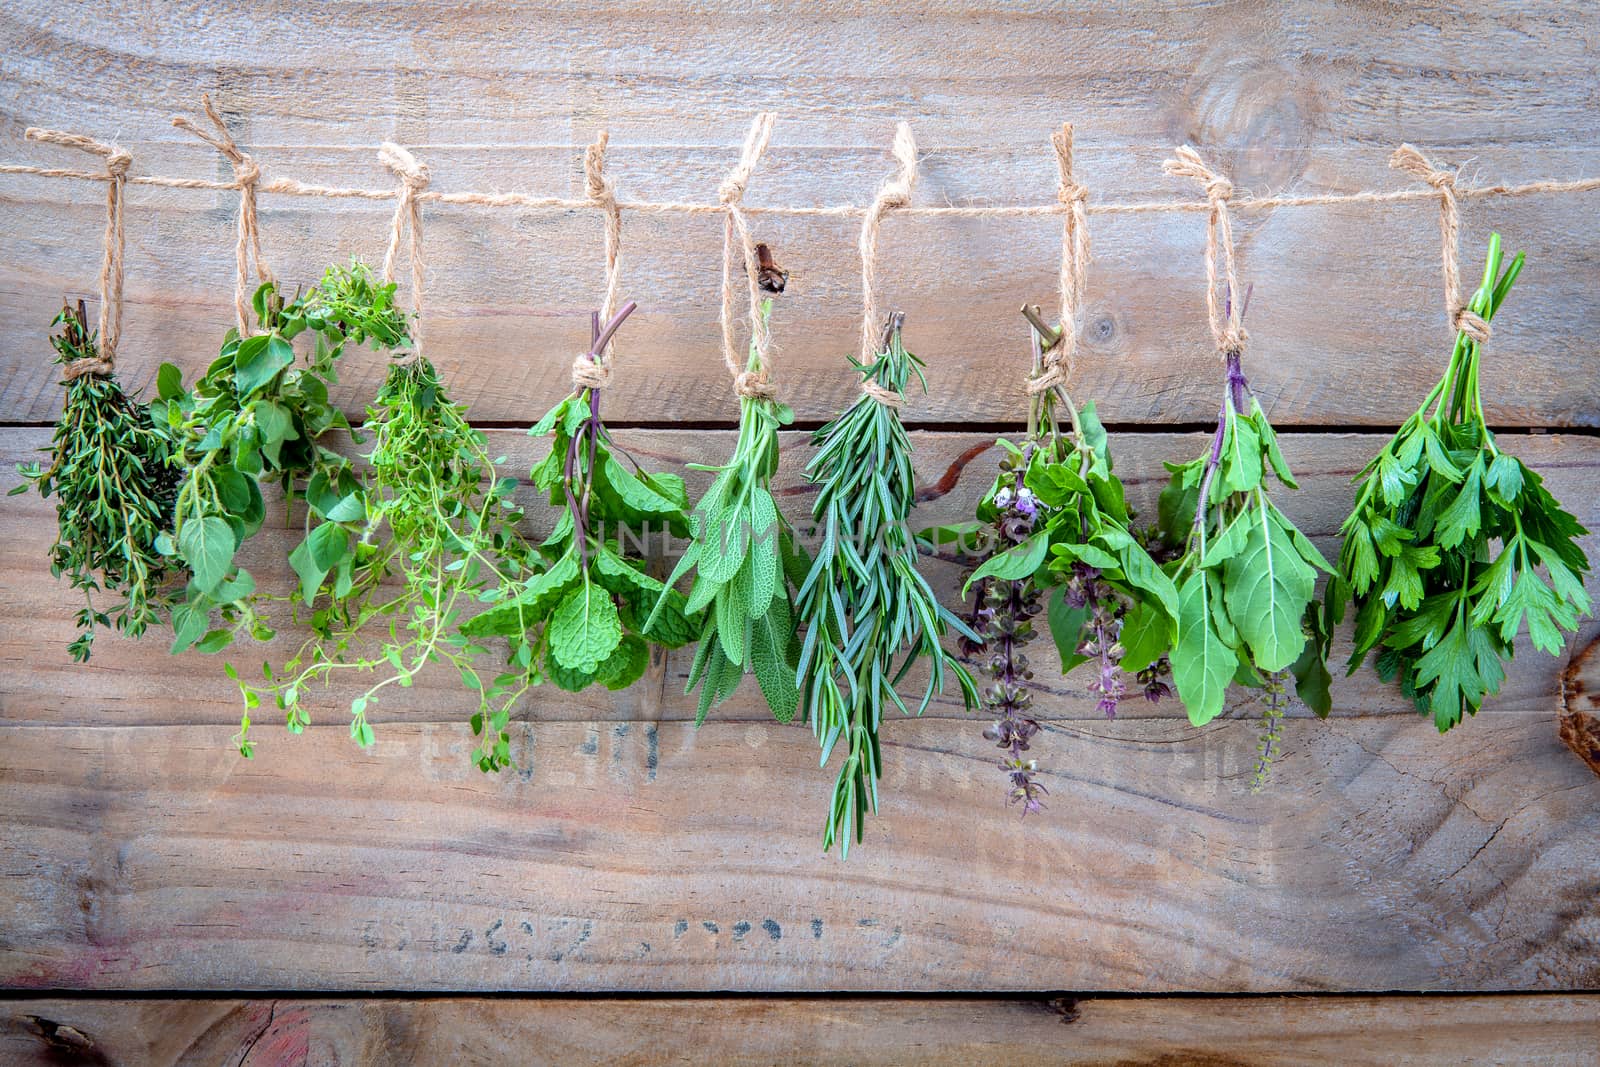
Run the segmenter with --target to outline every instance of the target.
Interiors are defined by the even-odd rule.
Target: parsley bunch
[[[278,671],[264,663],[265,685],[240,684],[248,712],[268,697],[285,712],[290,732],[300,733],[310,721],[303,703],[308,686],[344,672],[382,672],[382,677],[351,701],[351,736],[365,748],[374,740],[367,713],[372,701],[388,686],[410,687],[416,674],[429,663],[449,663],[479,702],[471,726],[484,740],[473,756],[480,765],[504,766],[510,762],[508,724],[510,707],[525,688],[522,674],[510,671],[486,683],[476,664],[484,650],[459,631],[464,612],[476,602],[500,600],[538,560],[516,527],[523,514],[512,501],[517,479],[497,476],[484,434],[467,423],[465,406],[449,401],[435,368],[421,357],[392,365],[362,428],[372,443],[359,491],[332,500],[334,490],[323,484],[308,492],[311,513],[323,516],[304,544],[326,531],[355,541],[350,563],[325,572],[306,552],[294,560],[302,580],[299,599],[312,610],[297,612],[312,634]],[[356,644],[359,635],[387,621],[387,636],[376,649]]]
[[[162,585],[173,564],[157,547],[158,538],[171,524],[175,478],[169,464],[174,442],[165,422],[153,422],[148,409],[127,396],[114,374],[86,373],[66,381],[64,404],[49,449],[50,465],[20,464],[18,469],[25,482],[11,490],[11,495],[26,492],[30,484],[46,499],[55,497],[59,531],[50,551],[52,575],[67,576],[72,587],[84,591],[85,605],[76,615],[79,635],[67,646],[73,661],[89,660],[96,626],[113,628],[135,639],[160,618],[168,596]],[[50,337],[59,364],[98,358],[97,336],[89,330],[82,301],[75,308],[64,307],[50,325],[61,329]],[[103,591],[121,599],[115,606],[96,608],[93,594]]]
[[[551,409],[530,431],[531,436],[552,436],[550,455],[531,471],[532,481],[561,512],[553,533],[537,549],[547,565],[461,628],[468,637],[504,636],[509,642],[512,666],[534,685],[547,678],[561,689],[575,692],[595,683],[619,691],[640,678],[648,665],[650,643],[676,649],[691,640],[697,630],[681,595],[645,572],[643,561],[624,555],[623,538],[646,542],[652,534],[688,536],[687,497],[681,477],[646,471],[615,447],[599,416],[600,389],[583,386]],[[613,334],[635,307],[630,301],[604,328],[595,315],[589,359],[597,361]]]
[[[159,400],[151,409],[179,434],[182,480],[177,493],[173,534],[160,540],[161,549],[187,566],[192,576],[183,598],[173,609],[174,654],[193,646],[205,652],[218,652],[242,632],[264,641],[274,633],[258,611],[255,579],[234,561],[240,546],[260,529],[266,513],[261,483],[277,480],[288,503],[304,496],[317,523],[290,557],[305,582],[308,573],[352,568],[355,557],[340,523],[363,515],[365,504],[347,458],[317,442],[328,429],[349,427],[343,413],[328,401],[328,387],[337,381],[335,363],[350,342],[392,348],[406,343],[406,318],[394,302],[394,283],[378,284],[362,264],[330,268],[316,287],[286,303],[270,281],[254,293],[253,306],[263,332],[242,338],[230,328],[219,356],[190,390],[184,391],[177,367],[163,363],[158,376]],[[312,335],[312,353],[305,364],[297,365],[293,340],[304,332]],[[225,625],[210,628],[214,610]]]
[[[1345,538],[1337,576],[1327,597],[1328,625],[1341,620],[1347,598],[1355,603],[1355,648],[1349,664],[1352,674],[1375,649],[1379,676],[1394,683],[1442,733],[1477,711],[1484,698],[1498,692],[1515,638],[1525,622],[1534,647],[1555,656],[1591,606],[1582,582],[1590,564],[1576,540],[1587,532],[1522,461],[1500,450],[1485,420],[1479,377],[1480,343],[1460,332],[1444,376],[1386,446],[1360,474],[1355,507],[1340,529]],[[1486,323],[1494,316],[1521,270],[1524,258],[1519,252],[1502,274],[1501,236],[1491,234],[1482,283],[1468,307]]]
[[[791,409],[768,396],[743,396],[736,448],[727,465],[695,468],[716,471],[717,476],[690,516],[691,543],[667,582],[668,589],[693,568],[695,576],[685,607],[690,614],[706,612],[686,691],[701,687],[696,724],[702,722],[711,706],[730,697],[744,674],[753,672],[772,713],[779,723],[791,721],[799,700],[796,675],[800,645],[790,589],[804,578],[808,561],[794,543],[793,531],[779,512],[770,485],[779,457],[778,430],[794,421]],[[745,370],[754,375],[763,369],[753,340]],[[657,600],[657,611],[668,606],[667,590]]]
[[[1176,641],[1170,656],[1176,687],[1194,725],[1205,724],[1221,712],[1231,682],[1268,690],[1265,733],[1275,736],[1284,671],[1293,671],[1301,698],[1320,715],[1329,712],[1326,638],[1312,609],[1317,571],[1332,571],[1319,551],[1277,506],[1269,494],[1269,473],[1289,489],[1297,488],[1266,415],[1242,373],[1238,351],[1228,353],[1223,408],[1210,450],[1191,462],[1167,465],[1172,477],[1159,502],[1160,525],[1169,542],[1185,545],[1183,555],[1167,566],[1178,590]]]
[[[906,522],[917,498],[909,441],[896,408],[864,394],[853,406],[814,434],[816,453],[807,467],[807,480],[818,488],[812,515],[821,544],[797,595],[798,616],[807,626],[797,674],[805,712],[820,743],[823,765],[842,739],[847,753],[835,783],[823,840],[825,851],[838,839],[847,857],[851,822],[858,842],[862,839],[866,812],[878,810],[877,781],[882,772],[879,732],[886,707],[909,711],[894,687],[921,659],[929,661],[929,679],[916,713],[921,713],[952,673],[969,711],[981,704],[976,684],[963,665],[941,647],[939,639],[949,628],[974,641],[980,637],[941,604],[917,568],[918,547]],[[873,387],[902,395],[913,370],[921,380],[921,362],[902,346],[900,314],[889,317],[878,352],[871,362],[850,361]]]

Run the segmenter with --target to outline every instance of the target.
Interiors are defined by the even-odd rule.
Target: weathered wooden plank
[[[1261,192],[1403,187],[1384,165],[1389,148],[1406,138],[1472,164],[1485,183],[1588,174],[1600,167],[1587,88],[1598,48],[1581,12],[1561,3],[1426,4],[1401,12],[1302,0],[1264,15],[1257,5],[1086,4],[1061,19],[1049,5],[952,4],[914,14],[778,4],[755,17],[740,3],[671,11],[630,3],[525,10],[493,5],[466,15],[410,0],[355,28],[334,9],[265,5],[243,20],[189,3],[124,5],[114,16],[84,3],[13,3],[0,18],[0,156],[58,160],[60,152],[19,143],[23,124],[59,125],[122,137],[145,170],[218,176],[221,161],[167,124],[210,88],[269,169],[314,180],[388,186],[374,148],[385,137],[420,145],[440,187],[576,192],[579,148],[602,125],[616,133],[613,167],[629,197],[711,200],[754,109],[781,112],[777,141],[750,189],[751,204],[865,203],[888,170],[885,147],[894,119],[913,118],[926,151],[919,202],[1048,203],[1057,181],[1045,135],[1065,117],[1080,123],[1079,173],[1100,201],[1195,194],[1157,169],[1172,143],[1193,139],[1245,189]],[[1256,285],[1250,326],[1255,380],[1283,425],[1382,425],[1403,419],[1445,359],[1434,208],[1424,204],[1279,210],[1238,220],[1244,274]],[[428,210],[430,345],[484,419],[525,422],[566,387],[566,367],[599,289],[597,218],[436,206]],[[933,365],[933,393],[907,410],[919,422],[1018,418],[1025,351],[1015,308],[1023,299],[1051,302],[1060,231],[1054,220],[889,220],[884,231],[884,299],[910,312],[910,341]],[[1095,218],[1096,255],[1078,384],[1115,422],[1201,421],[1214,413],[1216,387],[1201,301],[1201,215]],[[1586,357],[1600,276],[1584,249],[1594,236],[1593,197],[1471,203],[1465,224],[1467,274],[1490,225],[1531,255],[1483,376],[1497,423],[1522,426],[1600,425],[1600,369]],[[625,332],[612,412],[625,420],[730,420],[734,409],[716,350],[720,220],[634,215],[625,224],[627,290],[645,306]],[[134,190],[130,212],[129,312],[123,357],[131,381],[148,384],[162,358],[201,368],[231,319],[232,193]],[[45,420],[55,404],[43,335],[55,299],[92,285],[98,271],[99,189],[13,176],[1,179],[0,410],[11,420]],[[854,220],[760,218],[756,227],[795,275],[776,317],[787,391],[804,418],[823,419],[849,397],[858,300]],[[266,254],[284,279],[303,281],[330,259],[381,254],[389,204],[265,198]],[[353,363],[344,399],[357,410],[381,371]]]
[[[235,687],[223,675],[219,658],[190,653],[176,660],[164,659],[165,636],[153,633],[141,644],[103,633],[88,667],[73,664],[65,653],[79,601],[49,574],[46,552],[56,522],[51,504],[33,495],[0,501],[0,569],[11,576],[0,621],[0,721],[12,724],[133,725],[237,722],[241,710]],[[1337,551],[1337,529],[1350,502],[1349,479],[1382,443],[1377,435],[1290,435],[1282,442],[1303,489],[1282,494],[1283,507],[1332,557]],[[533,721],[694,718],[695,701],[682,696],[691,653],[668,654],[646,681],[624,693],[533,693],[516,715]],[[926,498],[916,521],[929,524],[958,521],[970,511],[990,482],[998,451],[982,449],[991,435],[918,432],[914,460]],[[1600,507],[1592,488],[1600,477],[1600,441],[1572,436],[1507,436],[1502,443],[1547,474],[1549,485],[1591,529],[1600,530]],[[1150,515],[1165,477],[1162,460],[1195,456],[1205,445],[1204,435],[1118,434],[1117,463],[1134,505]],[[733,445],[731,432],[623,431],[618,440],[649,466],[681,473],[697,493],[709,476],[686,467],[687,462],[720,462]],[[1487,713],[1552,717],[1558,705],[1562,662],[1527,648],[1510,664],[1510,676]],[[472,710],[452,672],[435,670],[374,708],[373,721],[463,721]],[[1083,669],[1063,679],[1049,664],[1053,653],[1042,643],[1035,658],[1042,694],[1035,711],[1043,718],[1071,720],[1099,718]],[[1336,683],[1337,715],[1415,715],[1408,704],[1367,670]],[[802,470],[808,450],[803,434],[787,433],[778,480],[786,513],[798,523],[809,515]],[[253,549],[251,568],[265,588],[290,589],[297,583],[285,561],[288,544],[269,531]],[[0,430],[0,488],[15,483],[14,464],[48,441],[48,430]],[[508,455],[507,470],[523,474],[544,448],[521,432],[494,430],[492,452]],[[231,656],[251,676],[268,653],[281,665],[305,634],[292,625],[267,649],[248,643]],[[754,685],[717,713],[725,720],[765,721],[770,717]],[[326,721],[340,721],[349,702],[363,687],[342,683],[319,698],[312,710]],[[947,602],[956,603],[963,569],[952,560],[930,559],[925,562]],[[1175,702],[1154,706],[1132,701],[1123,714],[1170,718],[1184,715]],[[928,714],[971,719],[953,694],[937,702]],[[548,510],[523,489],[535,522],[545,522]],[[1249,696],[1240,696],[1240,714],[1258,717],[1260,709]],[[269,507],[269,521],[283,524],[282,509]],[[1592,555],[1600,550],[1599,535],[1585,542]],[[1591,624],[1579,636],[1585,642],[1600,631]],[[1342,640],[1334,655],[1341,663],[1348,647]]]
[[[0,1030],[0,1053],[18,1067],[134,1063],[154,1067],[306,1063],[377,1067],[394,1063],[629,1065],[658,1064],[748,1065],[780,1063],[940,1067],[1012,1060],[1052,1064],[1175,1063],[1244,1066],[1287,1062],[1345,1067],[1448,1064],[1564,1065],[1591,1062],[1600,1037],[1600,999],[1593,995],[1529,996],[1039,999],[672,999],[188,1000],[36,1000],[5,1003],[10,1023]]]
[[[1546,719],[1501,714],[1439,739],[1400,719],[1290,720],[1273,788],[1258,797],[1247,792],[1255,729],[1226,721],[1197,733],[1181,723],[1145,720],[1050,725],[1051,751],[1071,754],[1046,771],[1051,809],[1019,823],[988,745],[962,722],[898,720],[887,727],[883,811],[847,864],[818,854],[818,829],[830,781],[805,727],[746,724],[525,724],[512,728],[520,773],[488,779],[467,764],[464,738],[451,727],[393,723],[365,755],[333,743],[341,727],[314,728],[288,755],[244,763],[226,751],[227,727],[1,728],[0,986],[95,989],[722,990],[960,990],[1285,991],[1586,989],[1600,984],[1593,947],[1600,920],[1600,782],[1563,749]]]

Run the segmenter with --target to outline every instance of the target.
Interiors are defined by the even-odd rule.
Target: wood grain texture
[[[304,637],[304,629],[288,625],[270,647],[246,642],[225,656],[164,658],[165,634],[153,633],[140,643],[102,633],[88,668],[73,663],[65,653],[79,601],[49,573],[47,551],[55,526],[52,504],[34,494],[5,500],[0,508],[0,570],[10,576],[0,601],[0,723],[78,725],[237,724],[241,708],[236,689],[222,674],[222,660],[230,659],[252,678],[268,653],[279,667]],[[1383,443],[1377,435],[1289,434],[1281,440],[1303,489],[1279,494],[1282,506],[1331,558],[1338,552],[1337,530],[1351,502],[1350,478]],[[991,482],[999,452],[989,434],[919,432],[913,435],[915,465],[924,498],[914,521],[920,526],[966,519]],[[697,703],[682,692],[693,650],[666,654],[642,683],[622,692],[531,693],[515,716],[533,721],[693,719]],[[1600,531],[1600,503],[1590,489],[1600,478],[1600,442],[1583,436],[1506,436],[1501,443],[1547,476],[1549,486],[1592,529]],[[1161,461],[1192,457],[1208,445],[1204,434],[1120,434],[1115,441],[1117,467],[1134,505],[1151,516],[1166,474]],[[709,482],[708,474],[688,468],[688,462],[720,463],[733,446],[732,432],[621,431],[617,441],[647,466],[685,475],[694,495]],[[1552,717],[1559,705],[1563,662],[1523,645],[1500,692],[1484,714]],[[452,671],[425,671],[415,686],[373,707],[374,725],[395,721],[463,722],[473,710]],[[1066,720],[1099,720],[1086,667],[1063,679],[1050,662],[1054,654],[1044,641],[1038,647],[1038,716]],[[1336,670],[1336,714],[1417,716],[1400,694],[1365,670],[1348,679]],[[810,515],[802,468],[810,453],[804,433],[786,433],[776,483],[786,515],[799,524]],[[262,589],[292,590],[297,581],[287,566],[288,535],[269,531],[246,551]],[[15,464],[49,441],[48,430],[0,430],[0,489],[16,483]],[[491,430],[491,454],[508,456],[507,472],[523,476],[547,446],[517,431]],[[716,714],[726,721],[768,722],[771,716],[753,682]],[[323,722],[343,721],[349,701],[366,685],[341,684],[318,695],[310,711]],[[924,564],[946,603],[957,604],[964,569],[952,559],[925,559]],[[1123,715],[1183,719],[1181,706],[1129,701]],[[952,689],[927,714],[972,721]],[[530,526],[548,526],[550,511],[525,483],[521,498],[530,509]],[[257,716],[264,744],[285,740],[272,716]],[[1237,715],[1260,717],[1253,695],[1239,691]],[[1587,624],[1577,646],[1600,634],[1600,625]],[[283,527],[282,508],[268,507],[269,521]],[[1584,541],[1591,556],[1600,550],[1600,534]],[[1334,661],[1342,664],[1349,643],[1341,638]],[[1591,593],[1600,599],[1599,579],[1591,581]],[[1310,714],[1298,704],[1290,714]]]
[[[243,13],[198,0],[118,4],[21,0],[0,14],[0,157],[59,162],[63,152],[20,143],[25,124],[60,126],[121,138],[141,171],[227,177],[222,160],[168,125],[209,89],[270,174],[388,188],[375,145],[390,138],[415,146],[442,188],[576,193],[580,149],[601,126],[613,131],[612,167],[627,197],[710,201],[755,110],[780,113],[775,142],[749,188],[750,205],[865,203],[891,168],[886,149],[896,119],[912,120],[924,151],[918,203],[1049,203],[1057,181],[1046,135],[1066,118],[1079,123],[1078,174],[1100,201],[1195,195],[1158,171],[1172,145],[1192,140],[1244,190],[1313,192],[1405,187],[1384,165],[1392,147],[1407,139],[1489,183],[1600,172],[1600,136],[1589,90],[1600,49],[1582,7],[1552,2],[1351,6],[1327,0],[1190,5],[1104,0],[1073,5],[952,3],[861,11],[853,4],[601,4],[456,8],[418,0],[359,10],[265,2]],[[1243,273],[1254,286],[1249,364],[1277,422],[1325,427],[1392,424],[1407,415],[1446,359],[1434,206],[1421,202],[1383,207],[1282,209],[1237,220]],[[542,213],[429,207],[430,345],[482,419],[524,423],[559,396],[599,287],[599,218],[588,212]],[[922,422],[1018,419],[1026,354],[1018,304],[1054,301],[1060,225],[1054,220],[890,219],[884,227],[884,302],[909,312],[909,343],[932,363],[933,392],[907,410]],[[1094,218],[1095,253],[1076,388],[1115,422],[1198,422],[1214,415],[1217,391],[1202,306],[1202,215]],[[1592,255],[1600,194],[1472,203],[1464,212],[1464,260],[1471,275],[1492,226],[1530,263],[1500,319],[1483,382],[1497,425],[1600,426],[1600,366],[1588,356],[1600,274]],[[629,421],[731,420],[735,409],[718,354],[719,219],[631,215],[624,222],[625,287],[644,307],[623,332],[612,415]],[[195,370],[208,362],[231,319],[233,193],[133,190],[129,212],[127,376],[148,385],[163,358]],[[0,409],[8,420],[47,420],[57,404],[43,336],[56,299],[92,287],[98,269],[99,189],[23,177],[0,178]],[[756,228],[794,275],[775,318],[785,392],[805,419],[826,418],[855,389],[842,355],[853,350],[859,301],[854,220],[760,218]],[[309,281],[328,260],[379,255],[391,205],[267,196],[262,214],[267,258],[287,282]],[[353,366],[342,399],[358,410],[380,371]]]
[[[366,754],[336,743],[344,727],[315,727],[286,751],[245,763],[227,749],[228,727],[0,728],[3,923],[0,986],[80,989],[546,991],[1120,990],[1283,991],[1590,989],[1600,984],[1593,946],[1600,931],[1600,782],[1564,750],[1546,718],[1485,716],[1443,738],[1396,718],[1288,722],[1272,789],[1249,795],[1255,725],[1135,720],[1048,724],[1050,810],[1024,824],[1008,806],[993,750],[967,723],[912,719],[886,724],[882,812],[846,865],[819,854],[820,827],[833,772],[817,769],[815,743],[806,727],[726,723],[539,723],[512,727],[518,772],[487,778],[467,762],[468,740],[454,726],[388,724]]]
[[[1239,1067],[1286,1063],[1334,1067],[1519,1064],[1558,1067],[1592,1062],[1600,1037],[1600,998],[1593,995],[1126,999],[672,999],[422,1000],[14,1001],[0,1006],[0,1055],[17,1067],[87,1067],[121,1063],[146,1067],[289,1067],[386,1067],[391,1064],[505,1064],[628,1067],[647,1064],[756,1065],[801,1062],[822,1065],[958,1067],[976,1063],[1187,1065]]]

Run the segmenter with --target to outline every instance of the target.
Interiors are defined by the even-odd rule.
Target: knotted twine
[[[382,271],[384,284],[394,283],[396,261],[403,232],[409,224],[409,255],[411,271],[414,320],[411,331],[413,358],[421,354],[425,266],[422,237],[422,214],[419,194],[427,188],[430,180],[429,169],[404,148],[392,142],[382,142],[378,158],[400,179],[400,188]]]
[[[1458,256],[1459,207],[1455,172],[1438,169],[1415,147],[1407,143],[1396,150],[1389,161],[1391,167],[1416,177],[1438,191],[1440,199],[1440,225],[1442,249],[1442,267],[1447,315],[1453,331],[1464,333],[1479,345],[1487,344],[1492,332],[1489,324],[1462,302]]]
[[[735,393],[742,398],[772,398],[776,392],[770,381],[770,333],[761,311],[760,278],[757,251],[742,206],[742,198],[756,165],[769,142],[775,118],[774,113],[762,113],[756,117],[746,137],[739,162],[718,188],[718,201],[725,209],[723,254],[721,323],[725,364],[734,378]],[[740,243],[748,282],[752,344],[756,351],[758,367],[756,372],[747,371],[739,357],[734,325],[732,274],[735,233]]]
[[[1202,185],[1210,204],[1205,255],[1208,319],[1219,353],[1227,356],[1240,354],[1248,337],[1241,323],[1243,302],[1237,277],[1228,205],[1234,191],[1232,183],[1206,166],[1192,147],[1182,146],[1175,150],[1175,158],[1164,162],[1163,171],[1171,176],[1192,178]],[[1218,301],[1217,266],[1219,244],[1222,252],[1223,270],[1228,297],[1224,312]]]
[[[621,221],[614,180],[604,174],[605,153],[609,138],[609,132],[602,130],[586,150],[584,159],[585,187],[588,203],[601,209],[604,219],[604,249],[606,284],[601,307],[597,317],[600,323],[608,323],[613,318],[620,285],[619,260]],[[608,339],[601,352],[581,352],[573,361],[571,371],[574,390],[603,389],[609,383],[613,344]]]
[[[862,263],[863,313],[861,336],[861,359],[864,364],[876,357],[881,330],[876,294],[877,256],[879,230],[883,217],[892,210],[909,206],[916,181],[916,145],[909,124],[901,122],[897,127],[891,150],[899,166],[896,175],[885,182],[866,212],[859,241],[859,250]],[[883,405],[898,408],[903,404],[903,396],[868,379],[861,384],[861,392]]]
[[[235,302],[238,331],[242,338],[250,335],[250,307],[249,262],[253,255],[258,285],[270,282],[275,279],[263,261],[260,245],[257,205],[257,193],[262,171],[251,157],[238,148],[207,94],[202,94],[203,110],[215,128],[215,134],[209,133],[184,116],[175,116],[171,121],[173,126],[184,129],[219,151],[231,165],[234,173],[233,186],[241,192],[237,225]]]
[[[1078,315],[1085,298],[1087,272],[1090,250],[1087,228],[1087,189],[1075,181],[1073,175],[1073,124],[1066,123],[1051,137],[1056,152],[1059,172],[1058,199],[1065,209],[1063,216],[1062,256],[1059,277],[1061,304],[1059,334],[1044,354],[1042,372],[1028,381],[1029,394],[1038,394],[1065,384],[1078,343]]]
[[[103,260],[99,282],[100,298],[97,357],[77,359],[65,364],[62,372],[65,380],[71,381],[86,374],[110,375],[115,370],[115,357],[122,324],[125,238],[123,216],[123,193],[132,159],[130,154],[115,145],[103,143],[82,135],[29,126],[25,132],[26,139],[76,148],[103,157],[108,191]]]

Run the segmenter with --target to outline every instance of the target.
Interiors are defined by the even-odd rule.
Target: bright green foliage
[[[516,529],[522,514],[512,499],[517,479],[497,476],[484,433],[468,425],[465,406],[450,402],[432,364],[419,357],[392,365],[362,429],[372,444],[359,488],[315,475],[306,493],[312,513],[322,518],[296,552],[302,583],[295,614],[312,632],[290,660],[276,670],[266,664],[263,684],[240,684],[248,710],[268,698],[286,713],[289,729],[298,734],[311,721],[306,706],[310,686],[347,674],[377,673],[380,677],[352,701],[351,735],[365,746],[374,736],[366,715],[374,700],[389,686],[407,688],[428,663],[449,663],[478,704],[471,723],[481,742],[473,758],[485,770],[509,765],[509,710],[527,686],[524,671],[509,671],[487,680],[479,671],[479,658],[488,651],[462,633],[462,622],[475,604],[498,602],[521,583],[539,558]]]
[[[1576,540],[1587,532],[1544,488],[1541,478],[1514,456],[1501,452],[1485,420],[1479,383],[1480,345],[1464,333],[1458,335],[1445,375],[1375,459],[1359,474],[1355,507],[1341,528],[1344,539],[1337,577],[1327,596],[1327,625],[1340,621],[1347,599],[1357,607],[1351,673],[1375,650],[1379,676],[1395,682],[1442,733],[1477,711],[1483,700],[1499,690],[1517,633],[1525,626],[1536,649],[1555,655],[1592,605],[1582,583],[1590,564]],[[1483,282],[1471,301],[1470,309],[1486,322],[1495,314],[1521,270],[1520,252],[1501,274],[1500,235],[1491,235]]]
[[[260,529],[266,512],[261,484],[278,481],[288,502],[303,498],[309,506],[306,539],[289,555],[307,600],[330,572],[347,581],[356,560],[351,540],[341,523],[360,520],[367,506],[347,458],[317,443],[326,430],[349,427],[342,413],[328,401],[328,386],[336,382],[335,364],[348,345],[370,341],[375,349],[406,344],[406,318],[394,302],[394,284],[377,284],[359,262],[348,268],[332,267],[316,287],[286,303],[270,281],[257,289],[253,302],[262,332],[245,338],[230,329],[219,356],[188,392],[183,389],[177,368],[164,364],[158,376],[159,400],[152,405],[152,416],[170,426],[180,441],[181,482],[177,494],[173,536],[157,540],[162,550],[188,566],[193,578],[172,611],[175,654],[191,647],[217,653],[243,632],[263,641],[274,634],[258,610],[262,598],[250,574],[235,561],[239,548]],[[292,341],[302,333],[312,336],[310,359],[299,365]],[[213,612],[223,625],[213,628]]]
[[[1282,671],[1293,671],[1301,700],[1322,716],[1330,711],[1325,661],[1328,640],[1313,609],[1317,571],[1332,572],[1322,555],[1269,496],[1269,473],[1290,488],[1297,488],[1261,404],[1251,395],[1235,354],[1228,356],[1228,377],[1222,414],[1209,452],[1186,464],[1167,466],[1173,477],[1159,500],[1160,523],[1167,541],[1186,546],[1183,555],[1167,566],[1178,593],[1176,642],[1170,655],[1175,685],[1194,725],[1207,723],[1222,711],[1230,682],[1268,691],[1267,731],[1275,737],[1275,716],[1281,714]],[[1262,758],[1269,761],[1273,744],[1266,742]]]
[[[775,718],[782,723],[793,719],[799,698],[796,676],[800,646],[791,591],[804,576],[809,563],[794,542],[793,532],[780,514],[769,484],[779,462],[778,430],[794,421],[791,409],[766,396],[741,397],[740,430],[733,456],[725,466],[698,468],[717,471],[717,476],[690,516],[691,543],[667,583],[669,588],[692,569],[695,575],[687,603],[692,612],[704,611],[699,645],[688,680],[688,691],[701,687],[696,724],[703,722],[710,708],[730,696],[743,675],[753,672]],[[753,342],[746,370],[757,374],[762,367]],[[660,610],[667,606],[666,594],[657,600]]]
[[[109,627],[138,638],[150,624],[159,622],[168,600],[164,580],[175,567],[157,548],[157,538],[170,527],[176,476],[168,463],[174,446],[171,433],[165,422],[153,422],[147,408],[128,397],[114,375],[88,373],[66,382],[64,405],[49,448],[50,465],[21,464],[17,470],[27,480],[10,492],[14,495],[33,485],[43,498],[55,497],[58,522],[57,538],[50,551],[52,573],[83,592],[86,604],[75,617],[79,633],[67,649],[78,663],[89,659],[96,626]],[[65,306],[50,325],[62,328],[50,338],[60,364],[97,357],[97,337],[89,331],[82,301],[75,310]],[[93,594],[101,591],[121,599],[114,606],[96,608]]]
[[[799,667],[801,704],[820,743],[824,765],[841,739],[847,753],[835,784],[823,840],[825,850],[838,839],[847,857],[851,823],[859,843],[867,810],[877,810],[877,780],[882,773],[879,733],[887,706],[908,710],[893,686],[920,660],[927,660],[930,679],[916,711],[920,714],[952,673],[968,710],[980,705],[976,684],[965,668],[939,645],[939,638],[952,628],[975,642],[981,638],[942,605],[917,569],[918,548],[907,523],[916,495],[909,440],[896,410],[864,394],[852,407],[814,434],[816,453],[807,468],[807,479],[818,488],[812,514],[821,543],[797,595],[798,616],[807,626]],[[867,364],[851,361],[867,381],[902,394],[913,369],[921,377],[921,363],[902,347],[899,316],[892,316],[876,358]]]
[[[462,626],[468,638],[505,637],[510,645],[511,668],[533,685],[547,678],[561,689],[576,692],[596,683],[620,691],[641,677],[648,663],[649,644],[676,649],[692,640],[700,627],[681,595],[645,572],[643,560],[626,557],[622,546],[629,540],[642,544],[669,533],[679,538],[688,536],[687,497],[681,477],[645,471],[614,446],[597,412],[600,392],[584,387],[560,402],[530,431],[533,436],[552,436],[550,454],[532,470],[532,481],[561,512],[554,531],[537,550],[546,562],[543,570],[510,587],[491,607]],[[595,340],[597,352],[633,306],[628,305]]]

